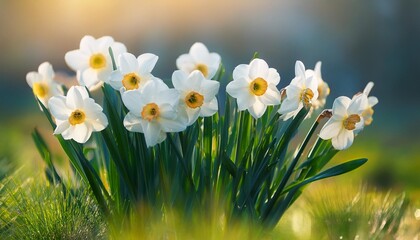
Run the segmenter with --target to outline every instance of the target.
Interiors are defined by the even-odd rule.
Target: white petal
[[[297,98],[286,98],[281,104],[280,108],[278,111],[279,114],[283,115],[288,113],[294,111],[299,108],[299,99]]]
[[[228,83],[228,84],[226,87],[226,92],[230,95],[235,98],[238,98],[238,96],[242,96],[245,93],[249,95],[250,95],[249,84],[249,82],[244,78],[239,78],[241,79],[236,79]]]
[[[54,135],[61,134],[65,131],[70,127],[70,123],[67,121],[60,121],[62,122],[57,122],[57,126],[55,130],[54,131]]]
[[[195,66],[195,63],[193,58],[188,54],[183,54],[177,58],[176,62],[177,68],[186,72],[189,73],[194,70]]]
[[[202,72],[198,70],[194,70],[193,73],[192,71],[188,77],[188,81],[189,89],[193,90],[194,91],[200,91],[201,89],[201,85],[204,80],[206,80],[206,79],[202,73]]]
[[[128,111],[134,112],[139,117],[142,110],[142,108],[146,103],[146,102],[143,98],[142,93],[138,91],[127,91],[122,94],[122,98],[124,105],[130,110]]]
[[[317,78],[322,80],[321,70],[322,62],[320,61],[318,61],[315,66],[314,70],[314,74]]]
[[[72,137],[76,142],[81,143],[85,143],[90,137],[92,133],[91,125],[90,127],[86,122],[82,124],[78,124],[74,126],[74,130],[72,136]]]
[[[182,70],[177,70],[173,72],[172,77],[172,83],[175,89],[181,90],[184,91],[189,89],[188,78],[189,75],[184,71]]]
[[[200,91],[201,91],[203,95],[205,100],[206,100],[206,98],[210,99],[214,97],[218,92],[219,91],[220,83],[216,81],[210,80],[203,80],[201,84],[201,86]]]
[[[187,125],[187,122],[183,122],[180,118],[171,119],[165,118],[160,118],[159,121],[163,131],[168,132],[179,132],[185,130]]]
[[[156,64],[158,60],[158,56],[154,54],[148,53],[146,53],[141,55],[137,58],[140,68],[140,72],[141,74],[148,73],[152,72],[152,71]]]
[[[351,100],[350,104],[347,110],[348,114],[361,114],[368,106],[368,100],[366,95],[364,94],[360,94]]]
[[[97,39],[96,40],[95,47],[96,51],[100,51],[104,53],[108,53],[109,51],[109,47],[114,43],[114,39],[112,37],[108,36],[104,36]]]
[[[256,100],[254,104],[250,107],[249,106],[248,110],[252,116],[256,119],[260,118],[265,112],[267,107],[265,104],[258,100]]]
[[[146,143],[146,144],[148,147],[156,145],[160,141],[160,137],[162,130],[160,124],[156,122],[150,121],[152,122],[145,121],[141,121],[144,132]]]
[[[54,117],[55,118],[61,120],[67,120],[69,117],[72,111],[73,110],[68,109],[67,105],[66,104],[66,98],[63,96],[57,96],[49,99],[48,104],[48,109],[49,107],[51,113]]]
[[[365,94],[368,96],[370,94],[372,87],[373,89],[374,84],[373,82],[369,82],[366,86],[363,92]]]
[[[125,117],[123,122],[124,126],[128,131],[135,132],[141,132],[143,133],[144,131],[141,124],[142,120],[140,116],[136,114],[134,114],[130,111]]]
[[[117,71],[113,71],[111,74],[109,83],[115,90],[119,90],[123,87],[122,82],[122,81],[124,77],[118,69]]]
[[[40,82],[42,79],[42,75],[41,75],[37,72],[33,71],[28,73],[27,72],[26,79],[28,84],[31,88],[33,87],[33,83],[38,82]]]
[[[336,116],[342,118],[348,116],[347,109],[349,106],[351,101],[350,98],[343,96],[342,96],[335,99],[333,105],[333,116]]]
[[[368,105],[371,107],[375,106],[378,102],[378,101],[377,97],[372,96],[368,98]]]
[[[108,120],[105,114],[101,112],[94,115],[95,116],[90,116],[90,119],[87,121],[89,122],[91,126],[93,131],[98,132],[96,131],[101,131],[107,127],[108,125]]]
[[[66,97],[66,106],[73,110],[83,108],[84,104],[83,97],[83,95],[87,94],[86,90],[84,87],[78,86],[74,86],[69,89],[69,90]]]
[[[305,79],[305,68],[304,64],[300,61],[296,61],[295,66],[295,73],[296,77],[303,77],[301,78]]]
[[[200,115],[201,109],[199,108],[193,108],[195,109],[190,108],[184,104],[183,104],[185,107],[186,108],[185,111],[187,114],[188,120],[186,125],[189,126],[193,124],[198,118]]]
[[[233,72],[233,79],[236,80],[243,78],[248,79],[249,77],[249,65],[245,64],[241,64],[237,66],[236,66]]]
[[[83,70],[89,68],[89,61],[90,55],[89,55],[86,53],[79,50],[72,50],[74,51],[70,51],[65,54],[65,60],[68,66],[75,71],[79,70]]]
[[[77,75],[79,76],[79,83],[81,86],[85,86],[89,88],[89,89],[94,86],[98,84],[100,82],[98,78],[98,74],[96,70],[89,68],[79,72],[81,74]]]
[[[302,89],[295,85],[288,85],[286,88],[286,94],[287,98],[292,99],[297,99],[297,101],[299,101],[301,96]]]
[[[171,105],[174,106],[178,103],[178,99],[180,98],[180,94],[178,90],[174,89],[168,89],[159,92],[159,96],[155,99],[155,103],[159,105],[164,104],[166,103]]]
[[[269,68],[268,78],[266,80],[270,83],[274,84],[276,86],[279,84],[280,80],[280,76],[276,69],[272,68]]]
[[[218,103],[217,98],[213,98],[209,103],[204,104],[201,108],[200,112],[200,116],[205,117],[211,116],[217,112],[218,110]]]
[[[83,37],[80,42],[80,50],[87,53],[91,53],[94,48],[95,48],[96,42],[95,38],[94,38],[91,36],[87,35]]]
[[[221,59],[220,55],[216,53],[210,53],[208,57],[208,66],[209,70],[207,78],[210,79],[212,79],[215,75],[220,67]]]
[[[332,138],[332,144],[335,149],[339,150],[343,150],[348,148],[352,145],[354,138],[354,136],[353,131],[346,130],[343,127],[337,136]]]
[[[259,77],[264,78],[262,79],[267,79],[268,75],[269,68],[267,63],[264,60],[256,58],[251,61],[249,68],[249,77],[253,80]]]
[[[319,137],[325,140],[330,139],[337,136],[340,132],[343,126],[343,125],[342,121],[336,121],[333,119],[329,119],[328,121],[323,127],[320,132]]]
[[[46,80],[52,80],[54,77],[54,71],[52,65],[48,62],[44,62],[39,66],[38,71],[44,78]]]
[[[122,43],[118,42],[114,42],[111,46],[114,57],[114,59],[117,59],[119,55],[121,55],[123,53],[127,52],[127,50],[126,46]],[[106,51],[109,52],[109,50]]]
[[[278,90],[274,85],[270,84],[267,89],[267,90],[263,95],[259,97],[259,100],[266,105],[276,105],[280,104],[280,100],[281,98],[280,94]]]
[[[198,62],[205,61],[209,54],[209,52],[207,48],[204,44],[200,42],[195,42],[191,47],[189,53],[196,62]]]
[[[135,73],[139,72],[139,64],[136,58],[133,54],[129,53],[122,53],[118,58],[119,65],[122,74]]]

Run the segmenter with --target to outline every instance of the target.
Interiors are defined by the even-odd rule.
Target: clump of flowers
[[[369,83],[363,92],[356,94],[353,98],[339,97],[334,102],[332,110],[318,110],[326,104],[329,88],[321,75],[321,62],[317,63],[314,70],[306,69],[302,61],[296,61],[295,70],[296,77],[289,84],[279,91],[280,73],[256,56],[247,64],[240,64],[232,72],[233,81],[228,73],[226,78],[220,55],[209,51],[203,43],[194,43],[188,54],[183,54],[175,61],[178,69],[173,72],[171,82],[165,82],[151,73],[158,60],[158,56],[147,52],[138,56],[128,53],[124,45],[107,36],[97,39],[86,35],[80,42],[80,49],[68,52],[65,56],[66,63],[75,71],[79,86],[73,86],[67,92],[53,81],[54,74],[51,66],[45,63],[40,66],[38,73],[29,73],[27,78],[42,109],[54,129],[54,133],[70,160],[74,170],[91,189],[103,211],[106,215],[125,214],[139,206],[148,206],[164,215],[165,209],[176,208],[188,213],[193,210],[205,213],[211,210],[212,202],[223,203],[223,215],[227,225],[239,219],[249,219],[267,229],[273,228],[291,204],[296,200],[304,186],[312,182],[342,174],[353,170],[365,163],[367,159],[358,159],[346,162],[325,170],[325,166],[338,151],[350,147],[356,135],[372,121],[373,107],[378,101],[376,97],[368,97],[374,83]],[[303,121],[316,111],[319,115],[303,140],[297,147],[291,142]],[[103,95],[102,107],[90,96],[90,91],[101,87]],[[43,156],[48,149],[38,133],[34,138]],[[316,136],[317,128],[325,117],[329,119]],[[225,84],[227,94],[223,100],[218,93]],[[49,171],[55,172],[54,166],[47,158]],[[317,138],[313,146],[307,146],[312,138]]]

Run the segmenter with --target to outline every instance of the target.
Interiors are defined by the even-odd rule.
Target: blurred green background
[[[45,61],[51,62],[63,81],[70,82],[74,73],[64,63],[64,53],[78,48],[80,39],[85,35],[97,37],[111,35],[116,40],[126,44],[128,51],[137,55],[146,52],[158,54],[159,59],[153,74],[167,80],[176,68],[175,61],[180,54],[185,53],[194,42],[200,41],[206,44],[210,50],[220,54],[229,75],[236,65],[248,62],[255,51],[281,74],[280,88],[286,86],[294,76],[294,62],[301,59],[309,69],[320,59],[323,63],[322,72],[324,80],[330,85],[332,91],[326,106],[330,108],[335,97],[344,95],[350,96],[363,89],[367,82],[372,81],[376,84],[371,94],[379,98],[379,104],[375,107],[374,122],[357,137],[354,145],[349,149],[338,154],[334,162],[366,156],[370,160],[362,169],[337,179],[338,181],[355,182],[359,179],[371,182],[376,188],[410,192],[413,199],[420,196],[420,126],[419,95],[420,81],[418,71],[420,64],[420,1],[412,0],[338,0],[254,1],[248,0],[226,1],[183,0],[173,1],[156,0],[136,1],[98,0],[40,0],[34,1],[0,0],[0,174],[5,175],[18,162],[35,169],[42,166],[30,136],[32,129],[37,126],[45,136],[52,135],[47,123],[39,110],[25,79],[26,73],[37,69],[38,65]],[[51,142],[59,152],[58,144],[51,137]]]

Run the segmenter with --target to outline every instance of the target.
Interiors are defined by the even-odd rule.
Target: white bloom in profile
[[[126,52],[126,48],[122,43],[114,42],[113,38],[109,36],[106,36],[96,39],[91,36],[84,36],[81,40],[79,49],[67,52],[65,55],[65,60],[69,67],[77,72],[77,80],[81,86],[85,86],[91,90],[93,90],[101,86],[103,82],[108,82],[111,73],[113,69],[111,57],[109,53],[110,46],[116,59],[121,53]]]
[[[313,108],[316,109],[324,107],[326,103],[326,100],[330,92],[330,89],[328,85],[323,79],[321,73],[321,61],[318,61],[315,66],[314,70],[308,69],[305,72],[306,77],[312,77],[316,79],[318,83],[318,89],[317,87],[318,93],[318,97],[312,104]]]
[[[280,77],[276,69],[270,68],[264,60],[256,58],[252,60],[250,64],[241,64],[236,67],[233,72],[233,80],[227,85],[226,90],[228,94],[237,99],[238,109],[241,111],[247,109],[254,118],[260,118],[265,113],[267,106],[277,105],[280,104],[280,94],[276,86],[280,81]]]
[[[337,98],[333,103],[332,116],[323,127],[320,132],[319,137],[325,140],[332,139],[332,144],[335,149],[339,150],[343,150],[348,148],[353,143],[355,132],[363,128],[364,124],[363,121],[362,112],[365,110],[368,103],[368,100],[365,94],[361,94],[351,100],[350,98],[342,96]]]
[[[45,107],[48,107],[47,104],[48,101],[51,97],[63,95],[63,90],[60,84],[54,81],[55,74],[52,65],[48,62],[43,62],[38,68],[38,72],[30,72],[26,75],[26,79],[28,84],[32,89],[34,94],[41,102]]]
[[[122,53],[118,58],[118,69],[112,72],[109,84],[115,89],[118,90],[133,90],[141,88],[144,84],[150,80],[156,79],[151,73],[159,57],[150,53],[146,53],[141,55],[136,58],[133,54],[129,53]]]
[[[219,54],[215,53],[210,53],[207,48],[204,44],[200,42],[195,42],[191,47],[188,54],[183,54],[177,58],[176,62],[177,68],[189,74],[190,73],[195,70],[201,71],[205,78],[210,79],[214,77],[216,73],[219,68],[221,62],[221,58]]]
[[[52,115],[55,119],[57,126],[53,134],[61,134],[65,140],[72,139],[79,143],[85,143],[90,137],[93,132],[101,131],[109,124],[106,116],[103,112],[102,108],[99,104],[95,103],[94,99],[90,98],[85,87],[79,86],[74,86],[69,89],[66,97],[62,96],[52,97],[48,102],[49,108]]]
[[[189,74],[188,74],[181,70],[178,70],[173,73],[172,77],[172,81],[174,88],[180,92],[180,107],[184,108],[188,116],[188,125],[192,124],[196,121],[198,117],[207,117],[212,115],[216,113],[218,109],[218,104],[217,99],[215,96],[218,92],[220,84],[219,82],[211,80],[207,80],[200,71],[196,70]]]
[[[149,81],[138,91],[127,91],[122,94],[122,99],[124,104],[128,109],[129,111],[124,120],[124,126],[128,131],[144,133],[146,143],[148,147],[153,146],[165,140],[167,132],[177,132],[185,130],[187,121],[183,114],[177,114],[179,93],[176,89],[169,89],[167,85],[160,80],[156,81]]]
[[[374,113],[373,107],[378,103],[378,101],[377,97],[371,96],[369,96],[370,92],[374,85],[374,83],[373,82],[369,82],[366,86],[362,94],[365,94],[368,98],[368,103],[366,108],[363,112],[362,114],[364,121],[364,125],[367,126],[371,124],[373,120],[373,117],[372,117]],[[353,98],[357,97],[357,95],[353,97]]]
[[[317,79],[312,76],[306,76],[305,72],[305,68],[304,64],[300,61],[296,61],[295,68],[295,78],[291,82],[285,89],[285,97],[282,103],[278,112],[281,114],[283,119],[286,120],[297,115],[302,108],[304,107],[308,108],[313,106],[311,105],[317,100],[318,96],[318,83]]]

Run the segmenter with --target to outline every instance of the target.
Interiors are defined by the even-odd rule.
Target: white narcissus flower
[[[366,86],[363,92],[368,98],[368,103],[366,108],[363,112],[362,114],[364,121],[364,125],[367,126],[371,124],[373,120],[373,118],[372,117],[374,112],[373,107],[374,106],[378,103],[378,101],[377,97],[371,96],[369,97],[370,92],[374,85],[374,83],[373,82],[369,82]],[[353,98],[357,97],[357,95],[353,97]]]
[[[241,64],[236,67],[233,72],[233,80],[226,86],[226,92],[233,97],[237,99],[238,109],[241,111],[247,109],[254,118],[260,118],[265,113],[267,106],[277,105],[280,104],[280,94],[276,86],[280,81],[280,77],[276,69],[270,68],[264,60],[256,58],[252,60],[250,64]]]
[[[70,68],[77,72],[77,79],[80,85],[85,86],[91,90],[93,90],[101,86],[103,82],[108,82],[111,73],[113,69],[111,57],[109,53],[109,49],[111,46],[113,53],[115,59],[122,53],[126,52],[126,48],[122,43],[114,42],[113,38],[109,36],[106,36],[96,39],[91,36],[84,36],[81,40],[79,49],[67,52],[65,55],[65,60]]]
[[[108,120],[102,108],[99,104],[95,103],[94,99],[90,98],[85,87],[79,86],[74,86],[69,89],[66,97],[62,96],[52,97],[48,102],[49,108],[52,115],[55,119],[57,126],[53,134],[61,134],[65,140],[72,139],[79,143],[85,143],[90,137],[93,131],[94,132],[102,131],[108,124]]]
[[[122,53],[118,58],[118,69],[112,72],[109,84],[115,89],[118,90],[133,90],[141,88],[147,81],[151,80],[156,79],[151,73],[159,57],[150,53],[146,53],[141,55],[136,58],[133,54],[129,53]]]
[[[316,79],[318,83],[318,89],[317,87],[318,93],[318,97],[312,104],[313,108],[316,109],[324,107],[326,103],[326,100],[330,92],[330,89],[328,85],[323,79],[321,73],[321,61],[318,61],[315,66],[314,70],[308,69],[305,72],[306,77],[312,77]]]
[[[303,107],[309,108],[317,100],[318,96],[318,83],[317,79],[312,76],[306,76],[305,72],[305,68],[304,64],[300,61],[296,61],[295,68],[295,78],[291,82],[285,89],[285,97],[282,103],[278,112],[281,114],[283,119],[286,120],[292,117],[295,117]]]
[[[350,98],[342,96],[337,98],[333,103],[332,116],[323,127],[320,132],[319,137],[325,140],[331,139],[333,147],[338,150],[343,150],[348,148],[353,143],[355,132],[363,128],[364,124],[363,118],[361,114],[365,110],[368,103],[368,100],[365,94],[361,94],[351,100]]]
[[[41,102],[47,108],[47,103],[50,98],[54,96],[58,96],[63,95],[63,90],[60,84],[56,83],[54,79],[55,74],[52,65],[48,62],[43,62],[38,68],[38,72],[30,72],[26,75],[26,79],[28,84],[32,89],[34,94]]]
[[[218,92],[220,84],[219,82],[211,80],[207,80],[200,71],[196,70],[189,74],[188,74],[181,70],[178,70],[173,73],[172,77],[172,81],[174,88],[180,92],[180,105],[186,112],[188,116],[188,125],[192,124],[196,121],[198,117],[207,117],[212,115],[216,113],[218,109],[218,104],[217,99],[215,96]]]
[[[165,140],[167,132],[177,132],[185,130],[187,121],[186,116],[177,113],[178,106],[179,92],[175,89],[169,89],[167,85],[160,80],[156,81],[148,81],[143,87],[137,91],[127,91],[122,94],[122,99],[124,104],[128,109],[129,111],[124,120],[124,126],[128,131],[144,133],[146,143],[148,147],[153,146]]]
[[[188,54],[183,54],[177,58],[176,62],[177,68],[189,74],[190,73],[195,70],[198,70],[202,72],[204,76],[208,79],[212,79],[215,75],[219,67],[221,62],[221,58],[219,54],[215,53],[210,53],[207,48],[203,43],[197,42],[191,46]]]

